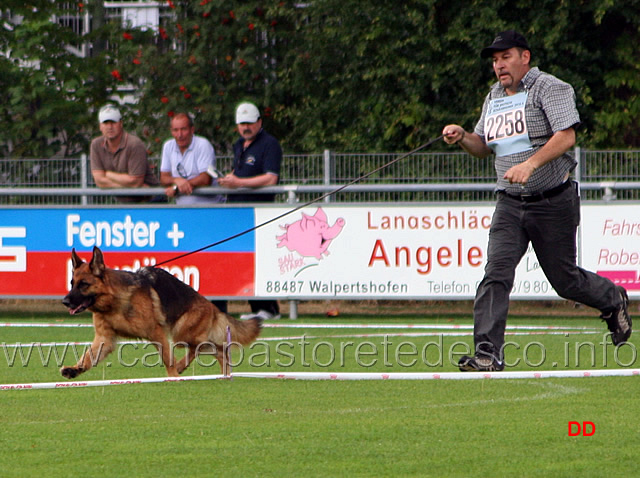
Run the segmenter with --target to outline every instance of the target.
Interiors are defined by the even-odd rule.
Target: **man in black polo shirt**
[[[217,180],[220,186],[233,189],[242,188],[253,188],[276,185],[279,181],[280,170],[282,158],[282,150],[277,140],[262,128],[262,120],[258,109],[253,103],[241,103],[236,110],[236,123],[240,137],[233,145],[234,155],[233,172]],[[278,302],[274,300],[264,301],[249,301],[253,313],[241,316],[242,319],[257,317],[267,320],[280,319]],[[276,196],[272,194],[260,194],[245,193],[228,195],[227,202],[273,202]]]

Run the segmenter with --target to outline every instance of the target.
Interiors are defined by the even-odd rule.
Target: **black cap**
[[[494,39],[492,44],[481,51],[481,58],[489,58],[495,51],[503,51],[515,47],[519,47],[530,51],[530,49],[524,36],[513,30],[510,30],[499,33]]]

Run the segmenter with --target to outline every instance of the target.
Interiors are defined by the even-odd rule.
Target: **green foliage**
[[[594,144],[605,145],[611,142],[636,146],[640,145],[640,131],[639,127],[640,113],[640,55],[635,45],[638,38],[638,27],[636,26],[635,36],[632,32],[624,31],[617,40],[617,44],[614,50],[616,65],[603,73],[603,85],[610,93],[609,99],[599,110],[594,113],[594,121],[597,128],[594,132],[593,137]]]
[[[2,95],[2,106],[0,110],[0,155],[16,157],[50,157],[54,155],[75,156],[87,151],[90,135],[98,129],[93,112],[96,106],[106,101],[113,82],[109,81],[107,57],[100,55],[84,59],[76,55],[68,46],[80,46],[81,42],[69,27],[51,21],[52,16],[70,13],[59,9],[60,2],[43,1],[25,3],[11,0],[3,5],[13,14],[4,18],[0,36],[0,50],[7,53],[0,57],[0,90]],[[101,32],[94,32],[94,37]]]
[[[280,139],[287,153],[316,153],[328,148],[345,152],[404,151],[438,135],[446,123],[456,122],[472,130],[479,115],[482,101],[494,78],[490,63],[478,56],[497,32],[511,27],[525,33],[533,50],[533,64],[574,85],[583,122],[579,143],[586,148],[618,148],[639,147],[640,93],[639,70],[640,0],[521,1],[492,0],[411,0],[399,2],[333,0],[262,2],[169,1],[163,4],[159,30],[122,27],[120,19],[106,20],[102,2],[95,0],[77,5],[79,14],[91,10],[95,30],[80,38],[67,27],[50,21],[52,15],[71,13],[58,8],[65,3],[42,0],[26,4],[10,0],[2,6],[21,18],[3,14],[0,32],[0,68],[0,155],[17,157],[62,155],[73,156],[86,151],[88,142],[97,130],[96,109],[110,98],[135,96],[137,103],[124,108],[126,128],[137,132],[156,156],[168,135],[168,118],[180,110],[194,114],[198,133],[210,138],[221,155],[227,153],[235,137],[234,108],[242,100],[254,101],[262,111],[266,128]],[[67,46],[91,46],[91,55],[81,60]]]
[[[143,119],[142,137],[147,139],[151,151],[159,153],[162,140],[169,136],[169,118],[178,111],[185,111],[195,115],[197,132],[209,138],[220,152],[227,152],[235,137],[235,106],[243,100],[255,101],[259,106],[266,126],[278,134],[278,95],[272,97],[288,42],[292,41],[289,17],[294,8],[284,2],[262,7],[253,2],[246,3],[214,2],[203,0],[199,2],[171,2],[172,19],[153,34],[126,29],[120,36],[118,54],[118,72],[124,83],[135,84],[138,101],[136,108],[138,117]]]

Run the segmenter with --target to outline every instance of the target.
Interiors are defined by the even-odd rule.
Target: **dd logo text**
[[[594,423],[590,421],[583,421],[582,423],[575,421],[568,421],[568,436],[578,436],[582,434],[582,436],[592,436],[595,434],[596,428]]]

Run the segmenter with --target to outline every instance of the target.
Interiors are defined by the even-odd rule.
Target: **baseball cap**
[[[260,113],[258,109],[254,104],[250,103],[242,103],[237,107],[236,114],[236,124],[247,123],[253,123],[257,122],[260,117]]]
[[[120,110],[113,105],[106,105],[100,109],[99,114],[99,123],[103,123],[107,121],[120,122],[121,118]]]
[[[487,58],[497,51],[503,51],[515,47],[519,47],[530,51],[529,46],[524,36],[513,30],[508,30],[498,34],[494,39],[492,44],[481,51],[481,58]]]

